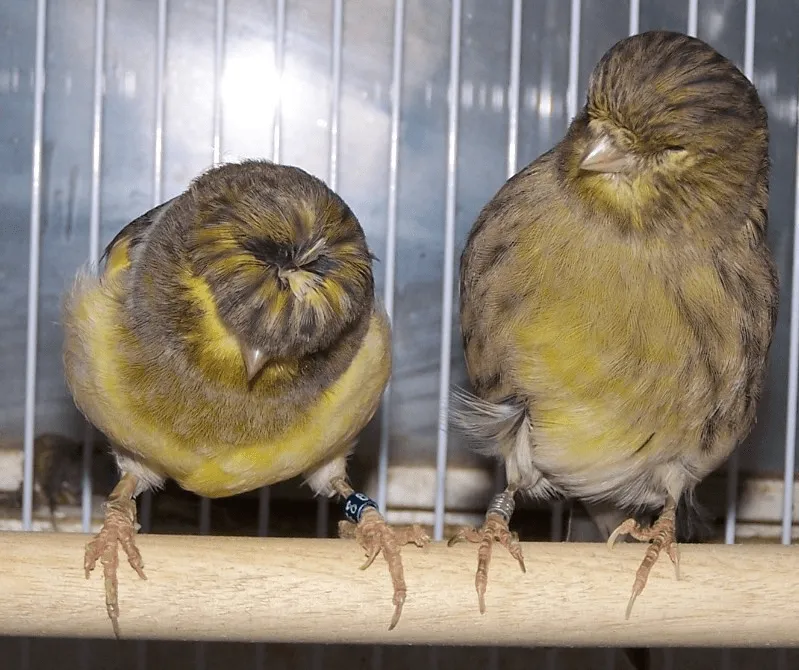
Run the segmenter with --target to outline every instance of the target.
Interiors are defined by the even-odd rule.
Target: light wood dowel
[[[799,547],[695,545],[681,545],[682,580],[676,581],[668,557],[661,557],[627,622],[624,613],[634,575],[644,551],[643,545],[623,544],[610,551],[601,544],[523,544],[527,573],[523,575],[504,549],[496,547],[490,568],[486,615],[479,615],[474,585],[476,546],[434,544],[422,550],[409,546],[403,552],[408,595],[401,621],[393,632],[386,631],[392,612],[390,580],[381,557],[367,571],[359,571],[363,553],[354,542],[343,540],[233,538],[147,535],[138,537],[148,581],[139,580],[120,554],[120,626],[123,638],[349,643],[613,646],[799,646]],[[87,582],[83,574],[83,547],[89,536],[76,534],[0,533],[0,635],[111,637],[99,565]]]

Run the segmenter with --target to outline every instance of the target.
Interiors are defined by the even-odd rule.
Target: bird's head
[[[191,186],[187,206],[194,210],[193,225],[186,230],[185,247],[188,255],[193,303],[212,311],[240,348],[248,379],[252,380],[267,361],[294,360],[327,349],[372,306],[374,297],[372,261],[360,223],[344,201],[318,179],[297,168],[258,160],[220,166],[199,177]]]
[[[573,122],[562,145],[562,166],[567,178],[582,191],[619,210],[635,209],[667,199],[674,201],[691,200],[696,192],[703,193],[706,202],[723,197],[725,190],[740,193],[741,184],[750,183],[766,161],[768,138],[766,112],[753,85],[733,63],[703,41],[678,33],[654,30],[619,41],[603,56],[590,76],[586,105]]]

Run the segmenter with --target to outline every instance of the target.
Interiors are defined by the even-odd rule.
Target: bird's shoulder
[[[568,209],[562,189],[558,182],[556,153],[554,149],[542,155],[507,181],[481,210],[467,238],[461,260],[460,275],[462,292],[466,300],[474,284],[485,279],[487,271],[492,269],[514,247],[521,243],[534,241],[542,229],[542,224],[556,223],[568,219]]]
[[[145,242],[164,215],[171,207],[178,198],[173,198],[146,212],[124,226],[106,246],[100,258],[101,277],[105,280],[112,280],[130,267],[133,258],[138,248]]]

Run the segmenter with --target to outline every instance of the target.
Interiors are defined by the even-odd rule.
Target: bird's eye
[[[679,145],[671,145],[666,147],[665,146],[664,152],[675,152],[684,151],[684,147]]]

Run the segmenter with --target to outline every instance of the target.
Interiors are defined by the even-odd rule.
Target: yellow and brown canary
[[[107,245],[99,272],[80,272],[64,304],[64,362],[67,381],[77,407],[110,439],[121,473],[120,482],[109,497],[103,530],[86,546],[85,565],[87,577],[99,558],[104,566],[107,609],[118,635],[117,556],[120,543],[132,567],[144,578],[142,559],[135,545],[135,496],[171,478],[188,491],[212,498],[233,495],[301,475],[317,494],[348,498],[349,535],[356,537],[372,559],[382,549],[394,583],[395,626],[406,594],[399,545],[427,541],[420,528],[391,529],[366,496],[354,492],[347,482],[346,460],[359,433],[376,411],[391,369],[391,333],[387,317],[375,298],[371,255],[359,221],[344,201],[321,181],[300,169],[259,160],[217,166],[194,180],[186,192],[132,221]]]
[[[471,231],[461,262],[461,326],[468,371],[474,394],[461,393],[456,422],[506,465],[507,489],[492,501],[482,530],[463,530],[458,537],[480,542],[477,587],[482,610],[492,542],[501,542],[521,561],[521,550],[508,528],[517,492],[542,497],[560,495],[580,500],[602,512],[609,505],[624,512],[660,511],[651,528],[628,519],[604,530],[610,544],[623,533],[651,543],[635,579],[627,616],[661,550],[678,565],[674,521],[678,502],[688,499],[696,484],[723,463],[752,427],[777,315],[778,279],[766,239],[769,168],[767,114],[752,83],[727,59],[703,41],[673,32],[655,31],[621,40],[602,57],[590,77],[586,103],[558,144],[510,179],[483,209]]]

